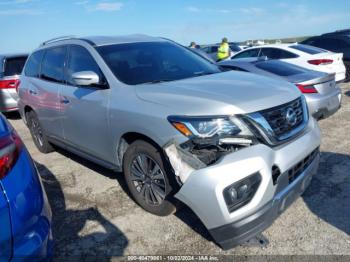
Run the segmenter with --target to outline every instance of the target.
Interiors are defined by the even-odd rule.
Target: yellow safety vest
[[[230,49],[228,43],[223,43],[219,46],[217,54],[217,58],[218,60],[222,60],[228,58],[230,55]]]

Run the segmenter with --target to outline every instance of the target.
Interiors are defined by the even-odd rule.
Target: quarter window
[[[25,75],[29,77],[39,77],[40,71],[40,65],[43,57],[44,51],[40,50],[32,54],[29,58],[27,64],[26,62],[25,71]]]
[[[63,83],[64,79],[64,64],[66,52],[66,48],[64,47],[57,47],[55,48],[47,49],[44,57],[42,66],[41,77],[42,79],[59,83]]]

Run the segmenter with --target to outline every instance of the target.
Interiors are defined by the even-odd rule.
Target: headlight
[[[226,142],[230,143],[230,139],[235,138],[237,139],[240,138],[240,141],[244,143],[244,139],[243,141],[242,138],[253,137],[253,135],[243,122],[236,117],[232,116],[205,117],[170,116],[169,115],[168,119],[171,124],[180,132],[184,135],[190,138],[199,138],[206,139],[215,137],[224,139]]]

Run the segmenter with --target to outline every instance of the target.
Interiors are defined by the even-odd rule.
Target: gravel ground
[[[350,85],[343,85],[343,106],[334,116],[320,122],[323,135],[321,161],[319,172],[304,195],[300,198],[284,213],[276,221],[264,234],[271,241],[267,247],[251,246],[242,246],[226,251],[221,250],[212,240],[203,225],[190,210],[184,209],[177,214],[166,217],[157,217],[145,212],[130,199],[122,175],[114,173],[63,150],[46,155],[42,154],[35,148],[28,130],[20,119],[14,115],[9,116],[11,122],[21,136],[38,166],[53,212],[53,232],[55,240],[55,253],[57,257],[76,255],[102,255],[106,258],[124,255],[163,255],[167,254],[178,255],[201,255],[205,254],[216,255],[269,255],[273,254],[284,255],[322,255],[327,254],[350,255],[350,141],[349,137],[350,127]]]

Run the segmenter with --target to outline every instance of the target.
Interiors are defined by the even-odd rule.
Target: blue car
[[[21,260],[42,261],[49,260],[52,254],[52,248],[53,244],[51,228],[51,212],[46,194],[34,163],[24,145],[16,132],[0,112],[0,261]]]

